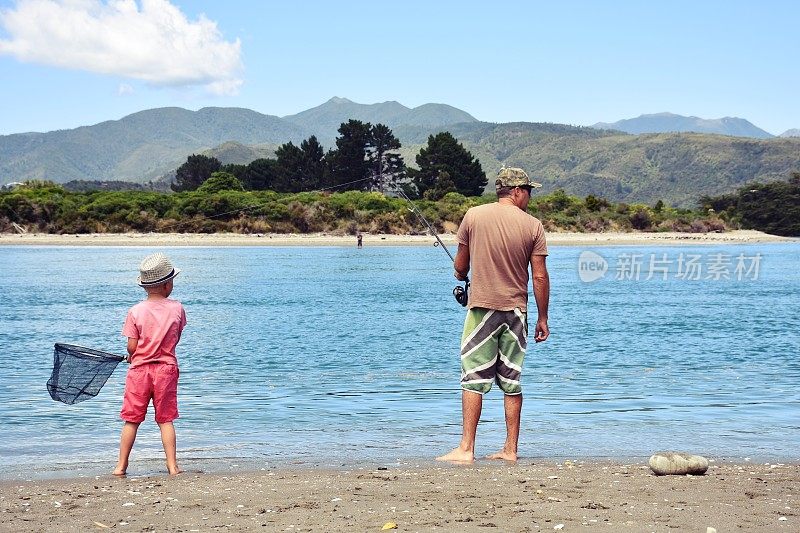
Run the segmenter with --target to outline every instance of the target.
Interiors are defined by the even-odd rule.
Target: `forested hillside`
[[[411,109],[396,102],[364,105],[339,98],[298,114],[281,118],[237,108],[206,108],[196,111],[174,108],[146,110],[118,120],[70,130],[0,136],[0,184],[40,179],[61,183],[73,181],[123,181],[139,183],[171,181],[176,169],[192,154],[207,154],[226,163],[246,164],[257,159],[271,157],[277,147],[288,142],[298,143],[315,134],[324,148],[332,148],[337,127],[355,115],[365,122],[387,124],[401,143],[399,153],[410,168],[428,137],[447,130],[478,159],[487,176],[491,176],[503,165],[522,167],[544,184],[544,192],[560,189],[577,196],[596,195],[614,201],[652,203],[661,200],[670,205],[691,207],[699,196],[726,194],[751,181],[768,182],[788,179],[792,171],[800,170],[800,137],[783,137],[763,140],[710,134],[674,133],[631,135],[620,132],[546,123],[514,123],[496,124],[476,121],[470,114],[443,104],[428,104]]]

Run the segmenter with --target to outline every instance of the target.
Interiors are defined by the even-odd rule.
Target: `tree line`
[[[0,232],[14,232],[17,226],[35,232],[62,234],[79,233],[169,232],[180,233],[297,233],[324,232],[336,235],[352,235],[358,232],[402,234],[420,234],[426,232],[404,199],[375,191],[313,192],[280,193],[269,190],[244,191],[234,176],[218,172],[193,191],[166,193],[151,191],[103,191],[71,192],[53,182],[28,182],[9,191],[0,191]],[[658,203],[654,206],[610,202],[591,195],[584,198],[572,196],[560,189],[547,194],[535,194],[527,210],[541,220],[548,231],[602,232],[606,231],[668,231],[695,232],[721,231],[737,227],[726,214],[700,209],[678,209]],[[439,232],[455,232],[468,208],[497,200],[493,193],[468,197],[456,192],[449,192],[438,200],[418,199],[414,203]]]
[[[290,142],[278,146],[274,158],[259,158],[246,165],[236,164],[223,165],[217,158],[193,154],[178,168],[171,189],[176,192],[196,190],[214,176],[218,186],[252,191],[269,190],[281,193],[292,193],[324,189],[374,191],[387,192],[400,188],[410,197],[437,200],[452,192],[468,196],[480,196],[488,181],[479,161],[448,131],[429,136],[427,144],[416,157],[417,169],[407,167],[402,157],[397,151],[402,147],[390,128],[383,124],[372,124],[352,119],[340,125],[334,148],[326,151],[313,134],[298,146]]]
[[[738,226],[748,229],[756,229],[767,233],[784,236],[800,236],[800,172],[794,171],[788,181],[778,181],[765,184],[759,183],[751,183],[740,188],[734,193],[714,197],[703,196],[699,203],[702,208],[718,214]]]

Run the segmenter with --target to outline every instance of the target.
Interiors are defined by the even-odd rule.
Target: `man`
[[[461,343],[461,376],[463,429],[459,446],[436,460],[462,462],[473,462],[476,432],[481,412],[483,395],[490,390],[494,381],[503,391],[507,435],[503,449],[488,458],[516,461],[522,403],[521,374],[527,339],[528,265],[532,270],[534,295],[538,312],[534,340],[538,343],[548,339],[549,276],[546,267],[547,245],[541,221],[526,213],[532,188],[542,186],[531,181],[525,172],[518,168],[502,168],[496,180],[497,202],[471,208],[465,215],[457,234],[458,250],[454,265],[456,279],[465,280],[471,268],[472,274],[467,313]]]

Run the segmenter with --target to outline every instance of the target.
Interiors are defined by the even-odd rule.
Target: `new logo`
[[[592,282],[603,278],[608,269],[608,262],[600,255],[591,251],[585,251],[580,254],[578,261],[578,273],[582,282]]]

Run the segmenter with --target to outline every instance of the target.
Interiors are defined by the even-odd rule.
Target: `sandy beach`
[[[355,246],[355,237],[320,233],[312,234],[237,234],[229,233],[207,234],[151,233],[54,235],[50,234],[5,234],[0,234],[0,245],[95,246],[143,246],[147,247],[204,246]],[[763,243],[776,242],[800,242],[800,239],[781,237],[750,230],[738,230],[724,233],[548,233],[548,244],[554,246],[658,245]],[[419,246],[430,245],[436,240],[428,235],[400,235],[364,234],[363,246]],[[455,245],[454,234],[441,234],[442,242]]]
[[[471,466],[431,465],[386,468],[373,466],[348,470],[280,469],[234,474],[184,473],[174,477],[158,476],[116,479],[112,476],[67,480],[0,483],[0,531],[99,531],[110,529],[125,531],[378,531],[395,523],[398,531],[557,531],[706,532],[709,526],[719,532],[744,531],[800,531],[800,512],[797,506],[800,487],[800,464],[762,464],[713,462],[705,476],[656,476],[642,463],[564,461],[558,462],[522,460],[516,466],[482,460]]]

